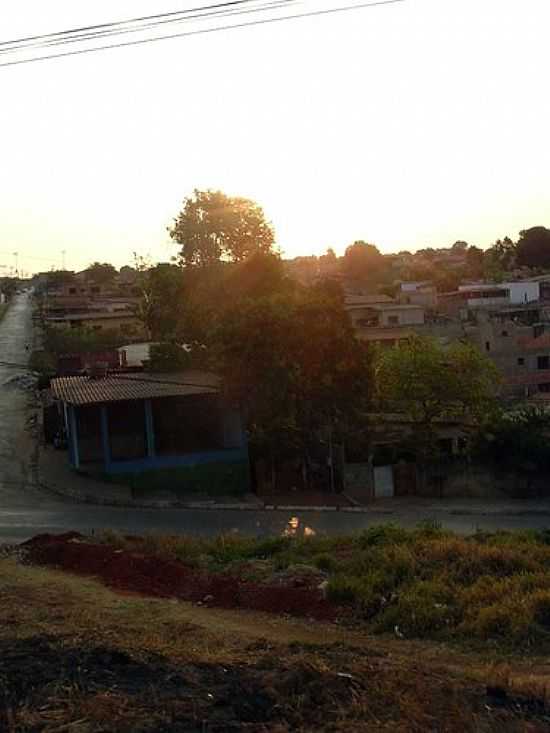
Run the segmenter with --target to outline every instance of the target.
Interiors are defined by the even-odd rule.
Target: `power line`
[[[258,4],[258,0],[237,0],[237,1],[195,8],[186,10],[103,24],[22,39],[0,42],[0,55],[40,48],[65,45],[132,33],[143,32],[161,25],[211,19],[212,18],[237,16],[279,9],[283,7],[301,2],[301,0],[265,0]],[[259,6],[242,10],[234,7],[255,3]]]
[[[186,12],[195,12],[201,9],[206,10],[242,5],[250,2],[250,0],[234,0],[231,2],[226,2],[208,6],[202,6],[202,8],[192,8],[187,10],[175,11],[134,18],[120,21],[116,21],[88,26],[79,27],[51,33],[20,38],[9,41],[4,41],[0,42],[0,47],[10,44],[16,44],[33,41],[46,39],[88,31],[104,29],[108,27],[120,26],[131,23],[145,21],[179,15]]]
[[[294,14],[213,27],[165,35],[89,48],[76,50],[0,63],[0,67],[5,67],[57,59],[75,55],[81,55],[100,51],[123,48],[179,38],[223,31],[237,29],[317,16],[322,16],[355,10],[406,2],[406,0],[373,0],[373,1],[314,11],[310,11]]]

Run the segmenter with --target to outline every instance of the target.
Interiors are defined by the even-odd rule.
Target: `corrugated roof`
[[[110,375],[105,378],[73,377],[62,377],[51,380],[51,389],[54,396],[64,402],[74,405],[83,405],[148,399],[164,397],[174,397],[218,392],[219,379],[214,375],[205,372],[187,371],[175,374],[132,373],[116,375]]]

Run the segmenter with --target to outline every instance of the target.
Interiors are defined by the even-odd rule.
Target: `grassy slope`
[[[550,652],[550,532],[499,533],[465,538],[429,525],[410,531],[390,525],[372,528],[356,536],[334,537],[322,536],[303,538],[284,537],[262,540],[228,536],[212,540],[175,537],[148,537],[133,541],[111,534],[104,539],[120,547],[161,554],[208,570],[234,573],[253,580],[268,581],[281,571],[307,565],[324,571],[328,579],[328,599],[352,609],[356,621],[373,633],[398,632],[408,638],[424,638],[485,647],[489,643],[497,648],[526,652],[533,650]]]
[[[524,726],[525,714],[486,707],[485,684],[502,682],[514,691],[541,694],[550,670],[548,661],[503,659],[448,651],[446,645],[368,637],[362,632],[259,614],[216,610],[182,603],[115,594],[93,581],[39,568],[23,567],[10,558],[0,560],[2,599],[0,606],[0,688],[0,729],[17,731],[44,730],[69,730],[75,733],[98,731],[224,730],[269,731],[349,730],[422,731],[435,729],[449,731],[549,731],[539,723],[531,728]],[[75,654],[85,649],[100,650],[100,658],[105,659],[106,649],[126,653],[142,665],[155,664],[158,671],[173,665],[186,682],[178,695],[156,680],[144,689],[125,686],[123,668],[107,664],[107,670],[120,669],[107,684],[87,684],[93,676],[106,671],[92,668],[91,656],[85,665],[74,664]],[[32,651],[28,696],[14,695],[16,669],[20,688],[25,685],[23,649],[28,640]],[[54,650],[55,678],[43,680],[39,665],[46,643]],[[231,705],[238,705],[239,728],[233,728],[235,713]],[[72,662],[64,669],[63,658],[70,651]],[[137,665],[130,676],[139,681]],[[184,696],[191,690],[191,703]]]

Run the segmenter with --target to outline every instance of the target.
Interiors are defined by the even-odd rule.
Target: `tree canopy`
[[[494,363],[473,345],[456,342],[445,348],[436,340],[415,335],[406,342],[393,349],[382,350],[378,354],[375,367],[378,396],[386,411],[390,411],[403,412],[412,420],[422,426],[422,437],[428,438],[438,420],[465,420],[477,424],[490,415],[495,403],[496,391],[499,379]]]
[[[221,261],[240,262],[257,253],[273,252],[275,241],[273,228],[266,220],[262,208],[251,200],[240,197],[230,197],[220,191],[203,191],[195,190],[192,196],[186,198],[183,203],[183,207],[173,224],[168,230],[172,239],[181,246],[179,257],[180,263],[184,265],[212,265]]]
[[[217,369],[222,375],[228,396],[242,405],[246,414],[252,445],[268,445],[276,451],[284,451],[292,447],[304,450],[307,443],[315,439],[317,432],[331,424],[335,430],[342,432],[353,417],[354,412],[364,406],[371,389],[368,352],[365,346],[355,340],[340,298],[333,290],[320,287],[298,289],[291,295],[275,294],[260,298],[242,300],[222,315],[212,340]]]
[[[137,314],[154,340],[167,341],[181,339],[183,329],[184,307],[184,278],[181,269],[175,265],[169,264],[159,264],[154,266],[142,261],[137,263],[138,277],[137,281],[141,296]]]
[[[382,274],[386,267],[386,262],[376,246],[360,240],[358,240],[346,248],[342,263],[345,276],[351,280],[373,281]]]
[[[108,263],[101,263],[96,261],[87,268],[85,272],[86,278],[88,280],[99,285],[107,285],[113,283],[118,273],[115,267]]]
[[[542,226],[538,226],[525,230],[521,231],[516,247],[516,257],[518,265],[539,268],[546,268],[550,267],[550,229]]]

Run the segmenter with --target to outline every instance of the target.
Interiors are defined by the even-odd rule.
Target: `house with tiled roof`
[[[51,381],[51,392],[58,405],[58,413],[66,435],[70,463],[75,470],[94,475],[105,476],[139,488],[156,487],[180,492],[199,489],[229,493],[248,489],[248,450],[240,412],[221,398],[218,379],[213,375],[195,370],[175,374],[121,373],[56,378]]]

